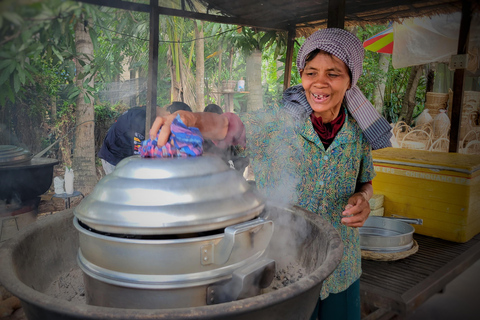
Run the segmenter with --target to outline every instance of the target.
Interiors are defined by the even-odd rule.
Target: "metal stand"
[[[69,209],[70,207],[70,199],[74,197],[81,196],[82,196],[83,199],[84,197],[83,193],[82,193],[78,191],[75,191],[71,194],[64,193],[60,194],[56,194],[56,193],[51,197],[58,198],[63,198],[65,202],[65,209]]]

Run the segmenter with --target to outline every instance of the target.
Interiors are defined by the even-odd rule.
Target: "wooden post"
[[[345,16],[345,0],[329,0],[328,5],[328,12],[327,27],[330,28],[339,28],[343,29],[344,28]]]
[[[292,64],[294,48],[294,43],[296,35],[296,31],[294,27],[293,28],[289,28],[288,33],[286,57],[285,63],[284,80],[284,91],[290,87],[291,76]]]
[[[463,92],[465,69],[456,69],[454,73],[453,88],[453,92],[450,135],[449,152],[458,152],[459,138],[463,105]],[[470,27],[472,15],[471,10],[471,4],[470,0],[464,0],[462,3],[462,14],[460,26],[457,54],[467,54]]]
[[[148,138],[147,134],[153,123],[156,117],[157,93],[158,64],[159,31],[159,13],[158,0],[150,0],[150,22],[149,29],[150,27],[149,48],[149,64],[148,75],[147,90],[146,125],[146,138]]]

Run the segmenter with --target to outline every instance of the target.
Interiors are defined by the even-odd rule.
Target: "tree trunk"
[[[196,83],[195,87],[196,97],[196,107],[191,109],[195,111],[202,112],[205,107],[205,84],[204,80],[205,76],[204,60],[204,39],[203,26],[203,22],[199,21],[198,24],[194,23],[195,28],[195,32],[196,62]]]
[[[427,77],[426,92],[432,92],[433,90],[435,74],[435,70],[436,64],[434,63],[430,63],[430,67],[427,71]]]
[[[375,109],[380,113],[378,114],[383,114],[383,109],[385,89],[387,77],[387,74],[389,66],[389,61],[387,57],[387,54],[383,53],[380,53],[379,64],[379,65],[381,72],[381,76],[380,76],[378,85],[375,87],[374,92],[374,103]]]
[[[411,71],[404,98],[403,97],[402,108],[400,115],[399,120],[404,120],[409,126],[412,122],[413,113],[415,106],[415,102],[416,92],[420,78],[422,74],[422,66],[412,66]]]
[[[216,92],[220,92],[222,89],[221,82],[222,84],[222,76],[221,78],[222,73],[223,53],[222,47],[222,43],[219,43],[218,49],[219,55],[218,54],[219,59],[218,66],[218,79],[216,87],[216,91],[214,87],[214,91]],[[221,103],[221,95],[217,93],[213,95],[215,102],[220,105]]]
[[[84,98],[83,84],[86,78],[76,79],[76,86],[82,90],[76,101],[76,108],[75,113],[76,121],[76,125],[73,149],[73,166],[75,177],[74,184],[74,188],[86,195],[92,191],[97,182],[95,162],[94,112],[93,101],[92,97],[89,104],[85,103]],[[83,68],[78,59],[83,60],[87,65],[93,57],[93,46],[88,29],[84,24],[79,22],[75,26],[75,40],[78,57],[76,61],[76,66],[77,74],[83,72]],[[94,87],[94,76],[92,76],[89,81],[88,85]]]
[[[252,111],[261,110],[263,107],[263,95],[261,81],[261,77],[262,53],[258,50],[254,50],[251,55],[247,57],[246,62],[246,87],[249,92],[247,100],[247,111]]]
[[[232,77],[233,64],[234,58],[234,51],[235,53],[234,47],[230,47],[232,48],[229,48],[230,55],[229,56],[229,76],[227,80],[235,80]]]

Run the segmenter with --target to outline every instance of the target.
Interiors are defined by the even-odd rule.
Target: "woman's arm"
[[[177,114],[179,114],[184,124],[188,127],[195,127],[199,129],[205,139],[215,140],[213,141],[223,140],[227,135],[229,124],[228,116],[220,115],[214,113],[204,112],[195,112],[195,113],[181,110],[163,117],[159,116],[156,118],[149,132],[150,139],[154,139],[160,129],[160,133],[157,142],[157,146],[161,147],[165,145],[171,132],[170,127]]]
[[[340,221],[345,225],[351,227],[361,227],[370,214],[370,206],[368,202],[373,195],[373,188],[371,183],[367,182],[362,184],[358,187],[356,192],[349,198],[348,203],[345,209],[341,214],[345,217]]]

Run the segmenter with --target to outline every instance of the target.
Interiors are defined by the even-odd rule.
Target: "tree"
[[[75,181],[76,189],[85,194],[89,194],[93,189],[97,182],[95,165],[95,144],[91,142],[95,141],[94,136],[94,115],[93,98],[86,97],[87,93],[81,90],[76,100],[76,108],[75,112],[76,118],[75,139],[73,159],[73,167],[76,177]],[[78,21],[75,26],[75,36],[76,50],[78,57],[76,60],[76,66],[78,75],[76,81],[77,88],[83,88],[86,82],[93,90],[94,82],[94,75],[87,77],[81,77],[85,69],[90,66],[93,56],[93,44],[91,39],[87,22]]]
[[[423,68],[420,66],[412,66],[411,69],[410,75],[407,86],[405,95],[403,99],[401,112],[400,115],[399,120],[404,120],[408,124],[412,123],[413,114],[416,103],[416,93],[419,82],[422,75]]]
[[[189,44],[189,51],[192,52],[194,48],[194,41],[183,42],[183,36],[192,30],[191,25],[192,21],[176,17],[166,17],[166,29],[164,34],[165,40],[169,43],[169,47],[167,63],[170,68],[171,82],[171,101],[180,101],[184,102],[190,106],[195,107],[196,105],[195,94],[195,80],[190,67],[192,56],[190,53],[188,61],[185,57],[182,44],[186,43]]]
[[[374,90],[374,106],[377,111],[381,114],[383,114],[384,100],[385,89],[387,77],[387,74],[389,66],[389,62],[388,55],[384,53],[379,53],[379,68],[381,72],[379,77],[378,82]]]
[[[247,55],[246,63],[247,67],[247,72],[246,87],[249,92],[247,104],[248,106],[248,110],[259,110],[263,108],[263,95],[261,74],[262,58],[262,51],[275,44],[279,45],[276,51],[276,57],[280,56],[280,48],[282,43],[286,43],[285,36],[283,33],[277,33],[276,31],[262,32],[258,32],[251,28],[242,27],[242,31],[238,36],[234,37],[234,45]]]

